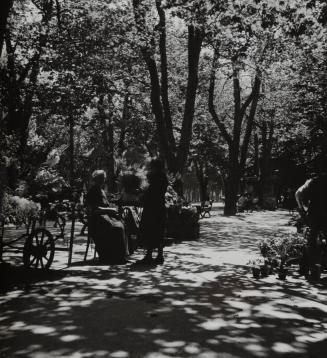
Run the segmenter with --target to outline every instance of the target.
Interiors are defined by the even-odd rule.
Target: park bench
[[[201,219],[206,217],[210,218],[211,217],[211,213],[213,202],[212,200],[208,201],[205,201],[201,202],[201,205],[198,205],[196,206],[198,214]]]

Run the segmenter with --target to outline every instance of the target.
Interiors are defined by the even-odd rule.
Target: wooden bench
[[[213,202],[212,200],[209,201],[201,202],[201,205],[197,205],[196,207],[199,215],[199,218],[205,218],[206,216],[209,218],[211,217],[211,213]]]

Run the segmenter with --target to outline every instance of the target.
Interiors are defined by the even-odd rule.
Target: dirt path
[[[1,311],[0,322],[0,357],[112,357],[116,358],[135,357],[157,358],[172,357],[225,358],[258,357],[325,357],[327,345],[327,287],[325,277],[317,284],[313,285],[294,275],[284,282],[272,277],[260,280],[253,280],[246,265],[247,261],[258,253],[257,245],[259,240],[280,231],[287,232],[293,229],[286,225],[289,218],[285,212],[267,212],[246,214],[233,218],[225,218],[215,211],[212,218],[201,220],[201,236],[198,242],[187,242],[167,248],[165,266],[141,270],[132,265],[111,267],[88,265],[77,265],[66,270],[52,272],[46,281],[42,279],[21,289],[12,290],[0,296]]]

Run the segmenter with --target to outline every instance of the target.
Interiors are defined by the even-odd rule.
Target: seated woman
[[[88,210],[88,224],[89,234],[92,238],[95,244],[95,247],[101,261],[111,264],[123,264],[127,262],[126,257],[128,254],[128,246],[125,234],[124,226],[119,217],[116,210],[109,207],[109,202],[103,189],[106,178],[106,173],[102,170],[95,170],[92,175],[94,185],[91,187],[86,196],[86,203]]]

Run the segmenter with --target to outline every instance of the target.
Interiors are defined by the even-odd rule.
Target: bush
[[[50,193],[57,193],[62,192],[66,187],[67,189],[67,184],[64,179],[60,176],[56,170],[49,168],[41,168],[37,174],[34,180],[33,185],[33,190],[35,194],[43,194],[47,195]]]
[[[262,256],[270,261],[278,259],[283,263],[287,262],[287,260],[300,257],[303,249],[307,241],[301,236],[294,234],[284,234],[280,236],[277,235],[273,237],[263,240],[259,244],[260,251]]]
[[[6,223],[12,223],[16,225],[27,224],[29,220],[36,219],[39,215],[40,207],[38,204],[31,200],[17,196],[10,195],[7,192],[4,196],[3,209]]]

